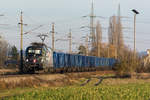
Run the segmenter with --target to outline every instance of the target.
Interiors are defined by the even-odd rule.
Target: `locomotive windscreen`
[[[27,55],[41,55],[42,53],[42,52],[41,48],[30,47],[26,49],[28,50],[26,51]]]
[[[28,53],[41,54],[41,50],[35,50],[31,49],[31,51],[29,48]]]

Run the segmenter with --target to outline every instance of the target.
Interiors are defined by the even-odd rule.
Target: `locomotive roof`
[[[31,43],[31,45],[27,47],[27,49],[30,48],[47,48],[47,46],[43,43],[39,43],[33,42],[35,43]]]
[[[31,46],[46,46],[46,44],[42,43],[35,42],[31,43]]]

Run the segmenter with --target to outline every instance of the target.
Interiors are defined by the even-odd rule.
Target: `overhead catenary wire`
[[[62,21],[62,22],[67,23],[69,23],[69,21],[67,22],[65,22],[66,20],[63,21],[63,18]],[[30,22],[33,23],[33,26],[35,22],[36,24],[36,21],[35,21]],[[75,33],[78,33],[78,29],[74,30],[77,32]],[[61,26],[59,26],[58,26],[57,30],[58,28],[61,27],[62,24],[59,25]],[[62,35],[63,33],[67,33],[66,32],[62,32],[61,30]],[[71,19],[73,22],[75,21]],[[73,32],[75,31],[73,30],[72,28]],[[11,28],[10,31],[12,30]],[[57,22],[57,20],[55,21]],[[58,22],[59,24],[59,20]],[[60,20],[60,24],[61,22]],[[34,35],[33,33],[32,35]],[[31,18],[31,20],[32,20],[32,19]],[[49,23],[49,22],[48,21],[48,23]],[[70,21],[70,23],[71,23],[71,22]],[[47,26],[46,25],[46,27],[47,27]],[[14,30],[14,29],[13,28],[13,30]],[[39,31],[39,30],[38,29],[38,31]],[[80,33],[80,30],[79,31]],[[83,32],[82,31],[82,33],[83,33]],[[84,33],[85,33],[85,32],[84,31]]]

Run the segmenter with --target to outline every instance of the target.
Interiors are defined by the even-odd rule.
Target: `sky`
[[[24,50],[31,42],[35,42],[35,41],[39,42],[41,41],[37,36],[37,35],[42,34],[48,34],[49,36],[50,37],[46,38],[45,43],[51,47],[51,34],[50,34],[52,23],[53,22],[55,23],[55,27],[56,35],[55,33],[56,40],[59,39],[66,39],[69,32],[70,27],[72,31],[74,45],[73,46],[73,51],[77,51],[77,49],[80,44],[84,44],[85,40],[81,37],[85,36],[90,33],[88,28],[82,29],[80,28],[83,26],[89,26],[90,21],[89,18],[84,18],[81,16],[89,15],[90,13],[91,4],[91,0],[0,0],[0,14],[2,14],[5,16],[0,16],[0,35],[1,35],[7,40],[10,45],[15,45],[19,50],[20,46],[20,27],[18,24],[20,21],[20,12],[23,11],[23,18],[24,24],[27,24],[27,26],[24,26],[23,32],[27,32],[41,25],[43,25],[43,27],[37,29],[23,36],[23,44]],[[150,22],[150,15],[149,11],[150,5],[149,7],[150,1],[148,0],[94,0],[94,11],[95,15],[104,17],[103,19],[101,18],[96,18],[95,20],[95,24],[98,19],[100,22],[102,27],[107,28],[108,28],[109,18],[110,16],[117,15],[118,10],[118,6],[120,3],[121,7],[121,16],[123,16],[122,21],[123,27],[124,27],[123,31],[124,39],[126,45],[133,49],[133,12],[130,10],[134,9],[138,10],[141,14],[137,15],[136,32],[136,49],[139,51],[145,51],[150,48],[149,46],[150,42],[149,36],[150,36],[149,30]],[[69,47],[68,46],[68,41],[56,41],[55,46],[57,50],[61,50],[65,52],[67,52]],[[108,33],[106,29],[104,29],[103,32],[103,42],[107,42]]]

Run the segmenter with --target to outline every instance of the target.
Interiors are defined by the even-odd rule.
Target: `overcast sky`
[[[5,15],[0,17],[0,35],[4,36],[7,41],[12,45],[16,45],[19,50],[20,43],[19,45],[20,39],[20,29],[18,24],[20,19],[20,13],[21,9],[23,11],[23,15],[24,23],[29,25],[28,26],[24,26],[24,32],[30,31],[31,30],[41,25],[43,25],[44,26],[26,35],[24,35],[24,50],[31,42],[40,41],[40,39],[36,36],[40,33],[47,33],[51,31],[51,23],[55,21],[55,31],[57,32],[56,37],[56,39],[62,38],[66,38],[70,28],[72,29],[72,33],[74,38],[72,41],[78,43],[73,46],[73,50],[75,51],[80,43],[84,43],[84,40],[80,37],[87,35],[85,34],[89,34],[89,29],[87,28],[81,30],[80,27],[89,25],[89,18],[82,18],[82,16],[90,14],[91,0],[0,0],[0,14],[4,14]],[[138,10],[140,13],[137,17],[137,50],[140,51],[144,51],[149,48],[150,41],[149,37],[150,37],[149,29],[150,23],[150,15],[149,11],[150,5],[150,1],[148,0],[95,0],[94,3],[95,14],[98,16],[102,16],[106,18],[104,19],[97,18],[96,21],[99,20],[102,26],[103,27],[108,28],[109,18],[110,16],[115,15],[117,14],[118,6],[119,2],[121,6],[121,15],[129,18],[124,18],[122,19],[123,27],[125,27],[123,35],[124,35],[125,44],[129,46],[131,48],[133,48],[133,14],[131,11],[133,8]],[[56,43],[56,47],[57,49],[67,51],[68,49],[68,41],[57,41]],[[107,30],[103,30],[103,42],[107,42]],[[51,36],[48,37],[45,42],[50,46],[51,42]]]

